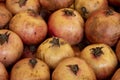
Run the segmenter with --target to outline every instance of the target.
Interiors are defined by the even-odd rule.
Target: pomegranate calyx
[[[59,38],[55,37],[53,37],[53,39],[49,42],[53,45],[51,46],[56,46],[60,47],[60,43]]]
[[[99,55],[104,54],[102,50],[100,50],[104,47],[98,47],[90,49],[92,52],[91,53],[96,57],[101,56]]]
[[[2,46],[5,42],[9,42],[8,41],[10,35],[11,34],[7,32],[4,34],[0,34],[0,43]]]
[[[83,16],[84,17],[89,13],[85,7],[81,7],[81,9]]]
[[[106,16],[113,15],[113,13],[112,9],[108,9],[105,11],[106,15]]]
[[[38,15],[38,13],[31,9],[29,9],[27,10],[29,15],[35,17],[39,16]]]
[[[34,68],[37,62],[38,61],[34,58],[33,58],[29,60],[30,65],[31,63],[32,68]]]
[[[73,11],[73,10],[64,9],[63,12],[66,14],[64,15],[71,16],[76,16]]]
[[[24,6],[26,4],[27,0],[19,0],[19,2],[18,2],[20,7]]]
[[[79,70],[79,68],[77,64],[73,64],[75,65],[67,65],[67,67],[69,67],[72,72],[76,75],[77,75],[77,73]]]

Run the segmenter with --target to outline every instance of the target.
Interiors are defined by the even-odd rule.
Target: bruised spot
[[[19,66],[14,67],[17,69],[18,69],[21,67]]]
[[[6,60],[6,57],[4,57],[4,60]]]
[[[36,35],[36,32],[34,32],[34,35]]]
[[[43,68],[45,65],[42,65]]]

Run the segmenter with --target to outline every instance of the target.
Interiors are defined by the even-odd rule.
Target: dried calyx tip
[[[37,17],[39,14],[35,11],[33,9],[29,9],[27,10],[29,15],[35,17]]]
[[[101,55],[102,53],[103,55],[103,51],[101,49],[104,47],[98,47],[90,49],[92,52],[91,53],[96,57]]]
[[[113,10],[111,9],[107,9],[105,13],[106,13],[107,17],[109,15],[113,15]]]
[[[10,34],[11,33],[5,32],[5,34],[0,34],[0,43],[2,46],[5,42],[9,42],[8,41]]]
[[[84,18],[88,13],[87,9],[85,7],[81,7],[81,10],[82,12]]]
[[[19,2],[18,2],[20,7],[24,6],[26,4],[27,0],[19,0]]]
[[[60,48],[60,43],[59,38],[55,37],[53,37],[53,39],[49,42],[53,45],[51,46],[59,46]]]
[[[34,58],[33,58],[29,60],[29,62],[32,66],[34,68],[37,62],[38,61]]]
[[[77,64],[73,64],[75,65],[67,65],[67,67],[69,67],[72,72],[76,75],[77,75],[77,73],[79,70],[79,68]]]
[[[64,15],[73,16],[77,16],[75,15],[73,10],[64,9],[63,12],[66,14]]]

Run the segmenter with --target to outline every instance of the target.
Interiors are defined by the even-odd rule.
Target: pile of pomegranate
[[[120,0],[0,0],[0,80],[119,80],[120,78]]]

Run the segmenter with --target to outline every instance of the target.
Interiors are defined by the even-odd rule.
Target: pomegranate
[[[50,11],[54,11],[62,8],[66,8],[70,6],[74,1],[75,0],[39,0],[40,2],[40,6],[41,4],[42,8]]]
[[[0,27],[1,29],[5,27],[5,25],[9,22],[12,17],[12,13],[7,9],[5,3],[0,3]]]
[[[22,59],[15,64],[12,68],[10,76],[10,80],[50,80],[50,73],[48,65],[42,61],[36,58],[25,58],[23,59]]]
[[[84,26],[84,21],[80,14],[75,10],[68,8],[65,8],[58,10],[51,14],[48,21],[48,27],[49,33],[50,35],[62,38],[67,41],[68,41],[69,44],[74,45],[78,43],[82,40],[83,36]]]
[[[118,68],[113,75],[111,79],[112,80],[119,80],[120,78],[120,68]]]
[[[92,44],[87,46],[81,51],[80,58],[81,58],[85,60],[89,65],[90,66],[91,66],[95,73],[97,78],[97,80],[104,80],[102,79],[107,80],[107,78],[111,76],[111,75],[115,70],[117,66],[118,62],[117,63],[117,58],[114,51],[111,49],[111,47],[105,44]]]
[[[6,6],[10,11],[11,12],[14,14],[16,14],[20,12],[25,11],[29,9],[30,9],[36,12],[39,12],[40,8],[40,5],[38,0],[6,0]]]
[[[118,61],[120,62],[120,40],[119,40],[116,46],[116,49],[115,50]]]
[[[48,64],[51,69],[55,69],[57,65],[58,65],[60,61],[68,57],[73,57],[74,56],[74,52],[70,44],[69,44],[64,40],[62,38],[52,37],[47,39],[44,41],[44,42],[40,44],[38,48],[36,53],[36,57],[42,60]]]
[[[21,57],[23,50],[23,43],[20,37],[15,33],[9,30],[2,29],[1,31],[0,29],[0,62],[1,62],[7,67],[8,67],[13,64]]]
[[[4,65],[2,65],[4,64],[0,62],[0,80],[8,80],[9,76],[7,71]]]
[[[93,1],[89,0],[75,0],[75,9],[81,14],[84,19],[87,19],[90,15],[91,13],[95,11],[100,9],[104,9],[108,7],[108,3],[107,0],[91,0]]]
[[[85,33],[88,40],[92,43],[102,43],[106,44],[110,46],[114,46],[118,40],[120,35],[120,17],[119,13],[118,13],[111,9],[101,9],[103,10],[99,10],[93,13],[87,20],[85,24]]]
[[[15,15],[11,20],[9,25],[9,29],[17,33],[21,38],[25,44],[30,45],[38,44],[42,42],[46,36],[47,34],[47,25],[43,18],[33,11],[31,10],[27,10],[29,11],[22,12]]]
[[[52,80],[97,80],[95,74],[90,66],[83,60],[76,57],[70,57],[72,58],[67,58],[61,61],[55,69],[52,74]]]

